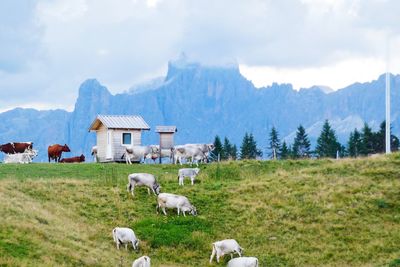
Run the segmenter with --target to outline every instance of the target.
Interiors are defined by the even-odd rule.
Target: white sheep
[[[147,256],[143,256],[137,259],[133,262],[132,267],[151,267],[151,261],[149,257]]]
[[[227,267],[258,267],[258,259],[255,257],[239,257],[230,260],[227,265]]]
[[[241,248],[237,241],[233,239],[227,239],[225,240],[217,241],[212,244],[213,248],[212,253],[210,259],[210,263],[211,263],[215,255],[218,263],[219,263],[220,256],[221,257],[226,254],[231,254],[231,258],[233,258],[233,253],[237,253],[241,258],[243,248]]]
[[[180,211],[182,211],[183,215],[186,216],[185,212],[189,212],[194,216],[198,215],[197,214],[196,208],[190,203],[188,199],[184,196],[177,195],[168,193],[160,193],[157,198],[157,214],[160,207],[165,215],[167,215],[165,208],[176,208],[177,210],[178,216],[180,215]]]
[[[194,183],[195,179],[198,174],[200,170],[199,168],[181,168],[183,169],[179,169],[178,173],[178,177],[179,185],[184,185],[184,178],[186,177],[190,177],[191,181],[191,184],[194,185]]]
[[[127,192],[131,192],[132,196],[134,196],[134,190],[135,186],[144,186],[148,188],[148,194],[150,194],[150,188],[156,196],[160,193],[160,185],[158,184],[154,175],[146,173],[133,173],[129,175],[128,176]]]
[[[125,244],[126,251],[128,243],[132,243],[133,249],[138,249],[139,244],[139,240],[137,239],[135,234],[133,230],[129,228],[125,228],[117,227],[113,229],[112,233],[114,241],[116,244],[118,250],[121,244]]]

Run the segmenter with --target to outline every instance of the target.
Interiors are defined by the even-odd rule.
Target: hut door
[[[113,158],[112,151],[112,132],[111,130],[107,130],[107,140],[106,157],[107,159],[111,159]]]

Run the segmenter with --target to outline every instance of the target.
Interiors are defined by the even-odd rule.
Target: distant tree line
[[[323,124],[321,132],[317,140],[315,150],[311,150],[311,144],[305,129],[302,125],[298,126],[295,137],[292,144],[288,145],[285,141],[281,142],[277,129],[273,126],[270,132],[268,138],[267,156],[272,159],[294,159],[314,157],[322,158],[353,157],[366,156],[370,154],[381,153],[385,152],[385,142],[386,124],[384,120],[380,125],[378,132],[373,132],[371,128],[366,122],[360,131],[356,129],[350,133],[349,139],[346,145],[343,145],[338,141],[336,133],[327,120]],[[214,142],[215,148],[213,152],[214,156],[214,160],[218,160],[218,154],[220,160],[253,159],[262,157],[263,153],[257,146],[257,144],[252,133],[245,132],[239,152],[236,145],[232,144],[226,136],[222,144],[220,137],[216,136]],[[391,135],[391,147],[392,151],[398,151],[400,143],[399,140],[395,135]]]

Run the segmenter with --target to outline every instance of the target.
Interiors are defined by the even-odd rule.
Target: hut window
[[[123,133],[122,136],[123,137],[122,140],[122,144],[130,144],[128,145],[132,144],[131,139],[131,133]]]

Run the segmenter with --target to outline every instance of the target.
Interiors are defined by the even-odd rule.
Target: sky
[[[400,1],[392,0],[183,0],[1,0],[0,5],[0,112],[17,107],[44,109],[62,108],[71,111],[77,98],[79,85],[88,78],[96,78],[113,93],[123,92],[135,84],[165,75],[168,61],[178,57],[183,51],[190,59],[206,64],[222,64],[233,61],[238,63],[241,73],[258,87],[266,86],[274,83],[292,83],[296,89],[320,85],[328,86],[336,90],[355,82],[372,81],[387,70],[393,73],[400,73],[400,15]]]

